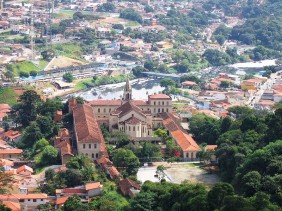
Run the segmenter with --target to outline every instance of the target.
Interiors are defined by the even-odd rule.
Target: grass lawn
[[[141,25],[137,22],[135,21],[127,21],[129,22],[124,25],[127,27],[135,27]]]
[[[12,64],[12,68],[14,73],[15,73],[16,76],[18,76],[20,72],[25,72],[29,73],[31,71],[35,71],[33,70],[38,71],[39,69],[39,68],[35,66],[32,62],[26,61],[22,62],[20,62]]]
[[[12,105],[16,104],[16,94],[13,88],[9,87],[1,87],[0,90],[0,103],[4,103],[7,104]]]
[[[53,47],[56,53],[56,55],[61,55],[75,59],[82,60],[80,56],[82,55],[81,47],[76,43],[72,42],[70,43],[59,44],[54,44]]]
[[[40,58],[38,66],[40,69],[44,69],[47,65],[49,62],[45,60],[41,59]]]
[[[88,79],[83,79],[74,81],[75,85],[75,91],[78,91],[83,90],[87,88],[88,88],[87,84],[90,84],[92,80],[92,78],[86,78]]]
[[[54,17],[57,18],[64,19],[68,19],[73,17],[73,14],[77,11],[71,10],[59,10],[58,12],[54,13]],[[90,14],[90,12],[84,11],[83,10],[82,14]]]

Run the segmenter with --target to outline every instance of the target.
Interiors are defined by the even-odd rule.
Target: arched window
[[[100,108],[98,108],[98,113],[100,113]]]
[[[162,101],[162,105],[164,105],[164,101]]]
[[[135,126],[133,126],[133,131],[135,131]]]

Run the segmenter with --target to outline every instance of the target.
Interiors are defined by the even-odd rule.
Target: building
[[[6,132],[2,134],[1,133],[1,137],[3,137],[3,139],[7,142],[18,142],[21,137],[21,133],[19,133],[19,131],[10,130]]]
[[[157,128],[159,119],[158,114],[164,112],[172,112],[172,99],[169,95],[162,94],[148,95],[148,101],[138,100],[132,100],[132,88],[130,84],[129,80],[127,80],[124,90],[123,96],[121,100],[95,100],[88,103],[92,108],[93,106],[94,113],[100,123],[102,119],[104,124],[108,126],[110,132],[117,130],[125,132],[132,140],[142,139],[148,137],[153,137],[153,130]]]
[[[119,182],[119,187],[123,195],[126,196],[134,197],[136,193],[138,193],[141,189],[140,185],[136,182],[128,178],[124,179]]]
[[[188,161],[195,160],[197,159],[196,155],[201,149],[191,135],[185,130],[182,127],[178,121],[173,115],[174,114],[167,113],[163,113],[159,115],[162,119],[162,122],[164,126],[168,131],[170,136],[172,137],[175,142],[181,149],[182,153],[182,157],[184,161]]]
[[[42,204],[46,204],[49,200],[48,199],[47,194],[37,193],[35,194],[1,194],[0,197],[0,201],[5,202],[10,202],[20,204],[21,208],[21,210],[32,210],[36,208],[40,205]]]
[[[78,155],[83,155],[87,156],[92,159],[95,160],[99,159],[102,155],[108,157],[108,156],[104,139],[99,125],[97,122],[96,118],[94,117],[93,108],[90,106],[85,104],[81,104],[74,107],[73,108],[73,114],[74,128],[77,146],[77,151]]]
[[[88,197],[90,197],[90,198],[101,194],[102,190],[102,184],[101,186],[100,182],[91,182],[93,183],[89,183],[85,184],[85,190]]]
[[[16,170],[16,173],[22,176],[31,176],[33,172],[33,169],[30,167],[26,165],[24,165],[20,167]]]
[[[0,159],[8,159],[17,160],[21,158],[22,158],[22,156],[23,150],[21,149],[12,148],[8,148],[6,149],[0,149]]]

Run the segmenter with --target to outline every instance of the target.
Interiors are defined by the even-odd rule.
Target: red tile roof
[[[56,199],[56,204],[58,205],[62,205],[66,202],[69,197],[70,196],[63,196],[65,197],[60,197]]]
[[[187,133],[177,121],[173,115],[169,113],[163,113],[159,115],[163,118],[163,123],[167,130],[169,131],[173,138],[180,147],[181,147],[182,151],[200,151],[201,149],[192,137],[192,136]]]
[[[116,106],[122,105],[122,100],[92,100],[94,101],[90,101],[89,100],[88,105],[93,106],[95,106],[100,105],[98,106],[105,105],[118,105]]]
[[[84,189],[80,188],[65,188],[64,190],[63,188],[63,193],[74,194],[81,194],[85,192]]]
[[[155,94],[153,95],[149,95],[148,98],[151,99],[171,99],[171,97],[167,95],[163,94]]]
[[[185,81],[181,83],[183,84],[181,85],[193,86],[194,85],[198,85],[193,81]]]
[[[214,151],[217,147],[217,145],[208,145],[204,148],[207,150],[211,150]]]
[[[20,204],[15,202],[9,201],[5,201],[1,202],[4,203],[2,204],[9,208],[13,211],[20,211],[21,209],[21,208]]]
[[[77,136],[77,142],[84,143],[103,143],[104,139],[102,133],[98,124],[94,116],[93,110],[92,107],[84,104],[85,105],[79,105],[73,108],[74,125],[76,134]]]
[[[108,171],[109,171],[110,175],[114,178],[120,175],[120,174],[116,168],[115,166],[111,166]]]
[[[25,170],[29,171],[29,172],[33,173],[33,169],[30,167],[26,165],[22,165],[24,166],[19,167],[16,172],[19,173]]]
[[[135,117],[130,117],[129,119],[125,120],[126,123],[131,124],[137,124],[141,122],[142,121]]]
[[[101,186],[100,182],[95,182],[91,183],[85,184],[85,190],[87,191],[93,189],[101,188]]]
[[[121,190],[124,195],[128,195],[129,193],[130,188],[133,188],[139,190],[141,189],[140,185],[136,182],[128,178],[127,178],[125,179],[124,179],[119,182],[119,186]]]
[[[124,115],[133,110],[134,111],[139,114],[143,116],[144,116],[144,114],[142,110],[140,108],[130,101],[129,101],[125,103],[114,111],[113,114],[118,114],[120,118],[121,117],[124,116]]]
[[[24,151],[21,149],[3,149],[5,150],[0,150],[0,154],[20,154]]]
[[[10,130],[6,132],[2,135],[5,137],[12,138],[16,138],[20,136],[21,134],[20,135],[19,131]]]

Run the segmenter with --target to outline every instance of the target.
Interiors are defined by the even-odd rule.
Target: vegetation
[[[99,12],[114,12],[116,8],[115,8],[114,4],[110,3],[104,3],[98,6],[96,11]]]
[[[140,14],[133,9],[131,8],[127,8],[129,9],[126,9],[122,11],[121,10],[120,17],[121,18],[127,19],[129,20],[136,21],[140,23],[142,23],[143,22],[142,17]]]
[[[69,73],[65,73],[63,76],[63,78],[66,82],[71,83],[74,79],[73,75],[72,74],[68,72]]]
[[[10,105],[14,105],[17,101],[16,98],[16,94],[13,88],[11,87],[0,87],[0,103],[5,103]]]

